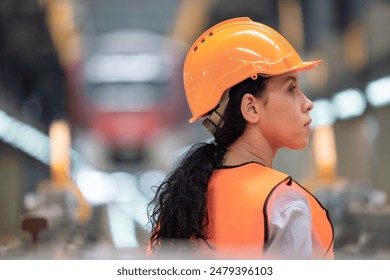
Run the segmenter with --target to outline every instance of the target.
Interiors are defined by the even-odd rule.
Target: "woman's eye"
[[[289,88],[289,92],[294,93],[295,93],[296,87],[297,86],[294,86]]]

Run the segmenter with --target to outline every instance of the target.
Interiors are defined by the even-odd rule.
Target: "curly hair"
[[[213,247],[207,242],[208,234],[206,230],[209,222],[206,204],[206,196],[209,180],[214,169],[222,165],[226,151],[244,132],[246,128],[246,122],[242,115],[240,108],[242,98],[245,93],[250,93],[257,98],[265,98],[265,86],[267,78],[258,75],[257,79],[249,78],[232,87],[229,92],[229,102],[223,116],[224,124],[214,132],[215,141],[211,143],[199,143],[192,146],[176,165],[159,186],[155,186],[156,190],[154,197],[148,206],[149,223],[151,224],[150,241],[151,248],[154,253],[165,248],[169,249],[175,244],[183,244],[195,250],[199,244],[195,241],[203,240],[211,248]]]

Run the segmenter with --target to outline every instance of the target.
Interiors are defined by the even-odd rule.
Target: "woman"
[[[246,18],[235,18],[220,23],[206,31],[193,45],[187,55],[184,66],[184,82],[187,100],[193,116],[190,122],[204,119],[203,123],[216,139],[211,143],[201,143],[193,146],[157,189],[156,194],[150,205],[150,220],[152,227],[150,242],[150,253],[158,255],[171,249],[175,252],[184,247],[198,253],[194,256],[223,258],[308,259],[333,259],[333,229],[326,211],[314,197],[289,176],[272,169],[272,163],[278,148],[303,149],[308,143],[311,119],[309,113],[314,106],[300,89],[297,72],[310,69],[318,65],[321,61],[303,62],[291,45],[278,33],[269,27]]]

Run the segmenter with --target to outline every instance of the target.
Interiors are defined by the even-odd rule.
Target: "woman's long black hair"
[[[214,169],[222,165],[225,153],[231,144],[235,142],[243,133],[246,127],[246,122],[242,115],[240,107],[242,98],[245,93],[250,93],[258,98],[263,97],[266,78],[258,75],[257,79],[249,78],[232,87],[229,92],[229,102],[223,116],[224,123],[214,134],[215,139],[213,143],[199,143],[192,146],[166,178],[157,188],[154,198],[148,206],[149,220],[151,227],[150,245],[153,252],[165,248],[169,248],[178,241],[186,243],[191,247],[197,244],[191,241],[202,239],[207,243],[208,236],[205,230],[208,224],[208,216],[206,204],[206,195],[209,179]]]

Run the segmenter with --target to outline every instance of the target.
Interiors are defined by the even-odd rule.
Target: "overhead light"
[[[312,125],[313,127],[317,127],[325,125],[329,125],[333,124],[336,120],[336,117],[335,110],[331,102],[327,100],[323,99],[318,99],[313,102],[314,107],[310,114],[312,118]]]
[[[339,119],[347,119],[359,116],[363,114],[367,106],[366,100],[362,92],[357,89],[348,89],[335,94],[332,100],[332,104],[333,104]]]
[[[33,127],[18,120],[0,110],[0,140],[11,145],[16,148],[24,152],[30,156],[47,165],[49,165],[49,158],[50,154],[49,149],[49,138],[43,133]]]
[[[372,106],[379,107],[385,106],[390,104],[390,76],[387,76],[371,82],[367,85],[366,90],[366,96],[368,101]]]

